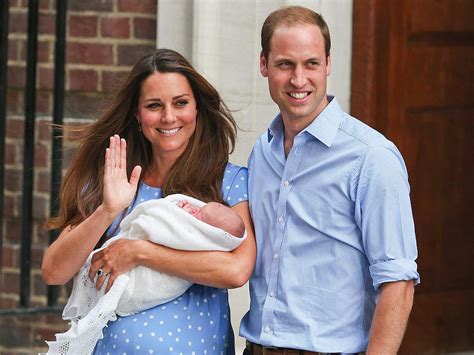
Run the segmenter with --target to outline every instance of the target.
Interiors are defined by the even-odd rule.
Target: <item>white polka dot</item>
[[[143,335],[144,334],[140,333],[138,335],[139,338],[143,337]]]
[[[192,346],[192,342],[190,340],[188,343],[188,346]]]
[[[149,352],[149,354],[153,354],[155,352],[151,349],[147,352]]]
[[[156,193],[155,191],[154,196],[157,197],[158,195],[157,191]]]
[[[114,335],[114,339],[117,339],[117,335]]]
[[[161,325],[165,324],[163,323],[165,322],[161,320],[159,323]]]
[[[125,334],[126,332],[125,328],[124,330],[123,328],[122,333]]]
[[[209,311],[207,314],[209,317],[211,315]]]
[[[148,186],[146,186],[146,190],[149,190],[151,188]]]
[[[173,304],[178,304],[178,301],[174,301]]]
[[[125,339],[125,342],[128,343],[130,342],[130,339],[126,338],[128,339]]]
[[[223,318],[227,318],[227,314],[223,314]]]
[[[191,318],[190,314],[189,316],[188,314],[187,319],[190,320]]]
[[[205,348],[204,353],[205,354],[207,354],[207,350]]]
[[[148,322],[145,322],[144,321],[143,326],[147,327],[145,326],[148,326]]]
[[[226,189],[229,190],[230,188],[230,186],[226,186]]]
[[[216,333],[215,335],[214,333],[213,338],[216,339],[217,337]]]
[[[162,342],[163,342],[163,338],[161,337],[159,337],[159,341]]]
[[[188,329],[192,329],[192,325],[188,325]]]
[[[214,345],[212,349],[215,350],[216,349]]]
[[[239,198],[238,201],[243,201],[243,199],[241,198]]]
[[[154,319],[154,315],[150,315],[149,318],[150,319]]]
[[[113,344],[112,348],[115,349],[116,348],[116,344]]]
[[[161,308],[162,310],[166,309],[166,306],[162,306]]]
[[[199,300],[197,303],[196,301],[196,306],[199,306],[200,304]]]
[[[189,295],[192,296],[193,296],[193,292],[190,292]]]
[[[216,297],[216,294],[212,294],[211,297],[214,298]]]
[[[178,315],[174,315],[174,319],[178,319]]]
[[[199,325],[197,329],[199,330],[197,331],[199,331],[203,330],[202,329],[201,325],[200,327]]]
[[[172,352],[173,350],[173,348],[171,347],[169,347],[169,351]]]
[[[199,315],[202,316],[205,314],[202,312],[200,312]]]
[[[206,341],[203,339],[201,339],[201,343],[204,343]]]
[[[140,202],[144,202],[144,199],[142,198],[141,197]]]
[[[204,298],[203,301],[205,303],[209,302],[208,301],[207,298]]]
[[[150,334],[153,338],[156,334],[155,332],[151,332]]]
[[[211,325],[215,323],[211,320],[209,323],[210,323]]]
[[[247,198],[248,197],[247,194],[244,194],[244,197]]]
[[[169,336],[172,336],[173,334],[170,330],[168,333]]]
[[[144,311],[140,314],[144,314],[142,315],[146,314],[146,311]]]
[[[230,195],[227,199],[229,202],[231,199]]]
[[[231,171],[229,170],[225,171],[228,173],[231,173]]]
[[[184,309],[182,310],[187,310],[189,308],[186,306],[182,308]]]
[[[235,188],[239,188],[239,185],[237,184],[236,183]]]
[[[182,301],[182,297],[178,297],[179,302],[181,299]]]
[[[179,338],[176,338],[175,341],[178,342],[179,342]]]
[[[138,350],[140,350],[140,345],[137,345],[136,348]]]
[[[136,322],[137,320],[137,318],[135,318],[134,317],[133,322]]]
[[[181,328],[177,328],[177,332],[180,333],[181,332]]]

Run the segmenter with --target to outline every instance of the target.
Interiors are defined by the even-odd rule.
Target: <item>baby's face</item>
[[[200,220],[202,220],[202,208],[193,205],[187,201],[179,201],[177,205],[184,210],[196,218]]]

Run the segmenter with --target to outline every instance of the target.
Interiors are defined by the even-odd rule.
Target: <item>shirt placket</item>
[[[274,312],[278,299],[278,290],[282,250],[283,241],[285,237],[287,229],[287,204],[292,186],[292,181],[299,164],[303,149],[303,137],[298,135],[295,139],[294,144],[287,157],[279,185],[278,199],[276,213],[276,224],[274,227],[273,252],[267,293],[262,314],[262,322],[261,341],[271,343],[275,333],[275,323]]]

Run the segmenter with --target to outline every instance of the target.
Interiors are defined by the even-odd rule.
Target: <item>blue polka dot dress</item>
[[[107,354],[228,354],[235,354],[233,333],[230,322],[230,316],[227,290],[202,285],[194,284],[184,294],[169,302],[127,317],[118,317],[116,321],[110,322],[104,330],[104,338],[98,341],[94,351],[96,355]],[[247,169],[228,163],[224,175],[222,187],[223,198],[231,206],[247,200]],[[154,198],[161,198],[162,194],[160,189],[141,183],[138,190],[135,205]],[[119,221],[115,221],[110,228],[113,230]]]

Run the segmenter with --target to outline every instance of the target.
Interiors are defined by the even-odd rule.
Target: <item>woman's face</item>
[[[148,77],[142,84],[138,107],[137,118],[140,120],[143,134],[152,145],[153,154],[160,159],[173,162],[182,154],[195,130],[197,112],[196,101],[189,83],[187,79],[184,75],[177,73],[164,73],[156,72]]]

